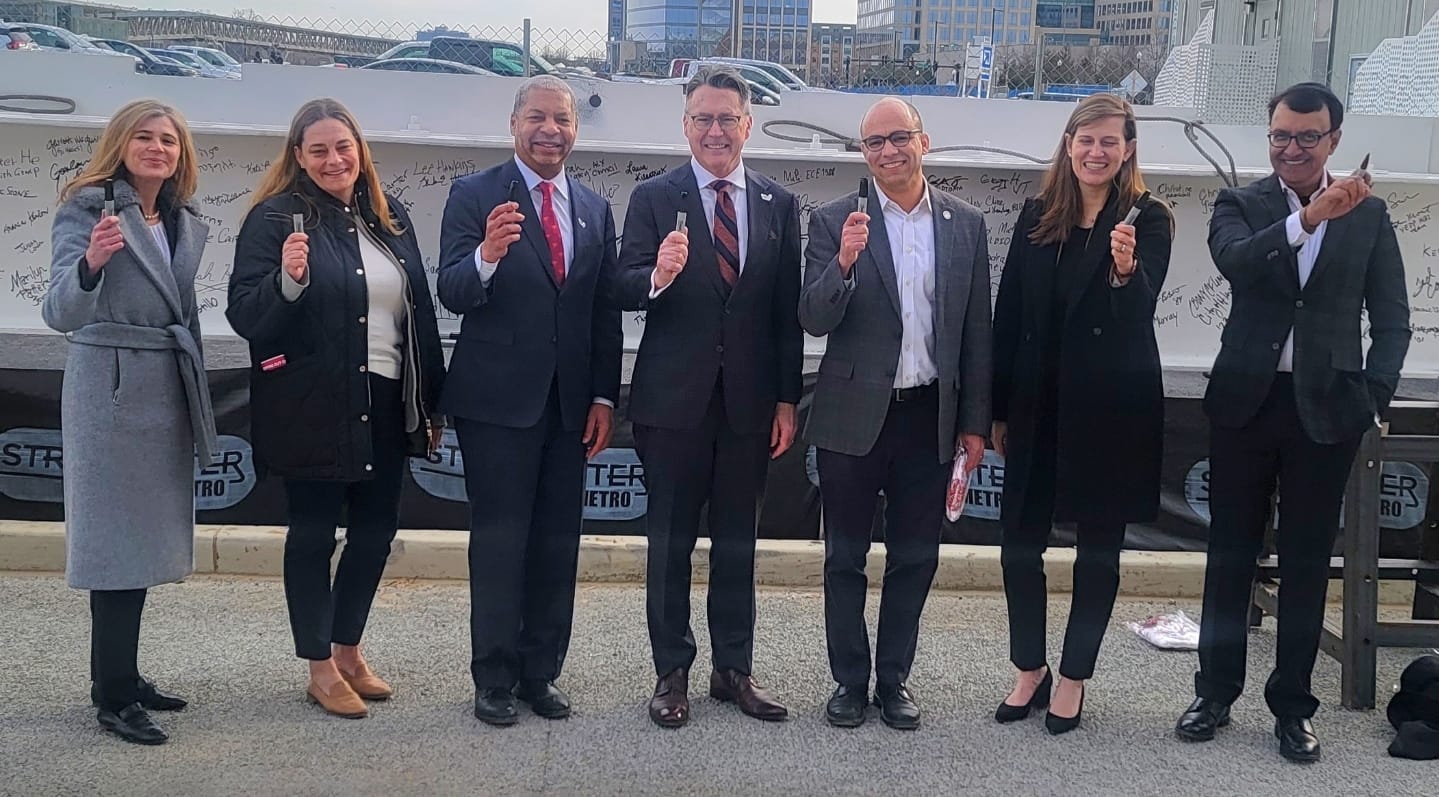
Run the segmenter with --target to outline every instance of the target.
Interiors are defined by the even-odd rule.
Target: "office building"
[[[859,0],[857,17],[856,58],[874,61],[886,58],[915,58],[931,60],[930,54],[960,48],[983,37],[989,37],[996,46],[1028,44],[1036,27],[1073,29],[1077,31],[1072,41],[1062,34],[1048,34],[1047,42],[1088,44],[1094,36],[1097,0]]]
[[[1171,27],[1175,16],[1175,0],[1098,0],[1095,12],[1095,24],[1101,32],[1101,39],[1105,44],[1118,45],[1167,47],[1170,42]]]
[[[824,87],[836,87],[848,85],[852,82],[852,62],[857,25],[838,23],[812,23],[810,30],[808,74],[804,76],[809,84]]]
[[[1429,19],[1439,12],[1439,0],[1176,0],[1175,40],[1189,41],[1209,13],[1213,12],[1213,45],[1255,45],[1277,41],[1279,51],[1278,88],[1311,79],[1329,84],[1343,100],[1353,74],[1383,39],[1416,35]]]
[[[624,0],[623,15],[624,38],[639,44],[645,60],[653,67],[677,58],[699,58],[734,55],[773,61],[801,73],[808,70],[808,34],[811,17],[811,0]]]

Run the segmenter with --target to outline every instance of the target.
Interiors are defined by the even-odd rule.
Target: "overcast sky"
[[[443,24],[452,27],[520,27],[525,16],[529,16],[536,27],[605,31],[608,0],[529,0],[525,4],[496,0],[348,0],[341,2],[334,0],[110,0],[135,7],[198,10],[230,16],[236,9],[250,9],[263,16],[293,17],[299,23],[301,17],[395,23],[395,27],[406,29]],[[855,22],[857,0],[813,0],[814,22]]]

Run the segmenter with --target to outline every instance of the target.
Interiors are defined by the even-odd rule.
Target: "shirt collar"
[[[922,198],[912,211],[907,212],[884,193],[875,181],[870,181],[882,210],[893,207],[895,211],[903,215],[913,215],[921,213],[927,213],[932,211],[932,202],[930,189],[927,183]]]
[[[742,160],[729,175],[722,177],[713,175],[699,163],[697,159],[692,157],[691,165],[698,184],[700,188],[705,188],[718,179],[724,179],[734,186],[736,190],[744,190],[746,186],[744,165]]]
[[[1328,187],[1329,183],[1329,176],[1327,171],[1322,174],[1320,186],[1309,198],[1311,200],[1322,190]],[[1286,194],[1291,196],[1298,200],[1299,198],[1296,192],[1284,182],[1282,178],[1278,178],[1281,188]]]
[[[533,192],[541,181],[545,180],[516,155],[514,161],[526,183],[527,190]],[[568,183],[566,170],[563,166],[560,173],[551,182],[555,185],[554,193],[568,201]]]

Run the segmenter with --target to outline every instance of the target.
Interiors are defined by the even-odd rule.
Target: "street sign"
[[[1128,96],[1132,97],[1143,91],[1148,85],[1147,80],[1135,70],[1130,72],[1119,84]]]

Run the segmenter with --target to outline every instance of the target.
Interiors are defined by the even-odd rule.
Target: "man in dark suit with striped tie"
[[[646,310],[645,330],[633,374],[629,408],[637,450],[645,466],[648,507],[647,617],[658,681],[649,709],[654,723],[675,728],[689,721],[688,673],[698,653],[690,625],[690,561],[705,503],[711,544],[708,615],[714,667],[709,693],[762,720],[784,720],[788,710],[753,679],[754,567],[756,524],[769,459],[780,456],[793,442],[800,396],[803,340],[796,313],[801,269],[798,202],[771,179],[745,168],[740,154],[752,126],[747,83],[731,68],[702,67],[685,87],[684,129],[693,155],[691,162],[637,185],[626,213],[617,290],[624,308]],[[676,230],[681,212],[688,230]]]

